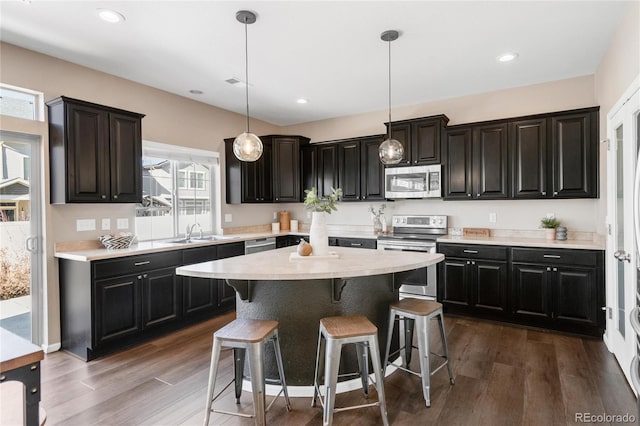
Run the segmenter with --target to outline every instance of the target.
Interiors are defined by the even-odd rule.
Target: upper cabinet
[[[598,198],[598,107],[482,123],[477,123],[447,128],[443,146],[445,161],[445,199],[533,199],[556,198]]]
[[[233,138],[225,139],[226,196],[226,201],[229,204],[250,203],[301,202],[300,177],[301,160],[300,149],[308,143],[309,139],[301,136],[268,135],[259,137],[263,143],[264,148],[262,156],[256,162],[243,162],[237,159],[233,153]]]
[[[415,165],[441,164],[441,151],[442,137],[445,127],[449,120],[445,115],[437,115],[423,118],[391,122],[391,134],[393,138],[401,142],[404,148],[404,153],[402,161],[397,166]],[[387,127],[390,123],[386,123]]]
[[[361,156],[360,165],[360,186],[361,200],[368,201],[385,200],[384,173],[384,166],[380,161],[378,148],[380,144],[385,138],[382,134],[377,136],[372,136],[360,139],[360,152]]]
[[[51,203],[135,203],[142,201],[142,151],[141,120],[145,115],[108,107],[66,97],[60,97],[48,102],[51,191]]]

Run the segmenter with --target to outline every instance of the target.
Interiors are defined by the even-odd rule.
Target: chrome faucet
[[[197,226],[199,230],[199,238],[203,239],[203,231],[201,226],[199,223],[195,223],[191,225],[187,225],[186,234],[185,238],[188,240],[190,239],[194,229]]]

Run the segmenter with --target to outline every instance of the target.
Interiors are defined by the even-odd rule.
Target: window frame
[[[29,89],[11,85],[4,83],[0,82],[0,89],[12,92],[20,93],[20,94],[29,96],[33,99],[34,117],[30,119],[23,117],[2,114],[2,112],[0,109],[0,115],[8,117],[13,117],[32,121],[36,121],[45,122],[44,101],[44,96],[43,92],[41,92]]]

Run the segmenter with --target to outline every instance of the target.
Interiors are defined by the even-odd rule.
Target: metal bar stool
[[[213,344],[207,395],[207,401],[204,425],[208,425],[211,412],[255,418],[255,424],[261,426],[265,425],[265,413],[271,408],[277,397],[284,393],[287,411],[291,409],[284,373],[278,337],[278,321],[264,320],[236,319],[214,333],[213,338]],[[236,400],[238,404],[241,394],[245,352],[248,350],[254,411],[254,415],[213,409],[213,402],[235,381],[235,392]],[[282,388],[265,409],[265,381],[263,365],[263,342],[272,341],[275,352],[280,381]],[[217,395],[213,396],[220,354],[222,347],[234,349],[234,377]]]
[[[404,350],[404,366],[396,366],[397,368],[415,375],[421,378],[424,398],[427,407],[430,407],[430,377],[446,365],[449,373],[450,383],[454,385],[454,378],[450,361],[444,327],[442,305],[433,301],[418,299],[406,298],[390,304],[389,315],[389,328],[384,363],[385,369],[389,362],[389,357]],[[431,372],[430,370],[430,360],[429,337],[429,325],[432,318],[437,318],[444,354],[433,354],[446,360]],[[405,341],[403,346],[393,353],[389,354],[396,316],[405,321]],[[410,361],[411,352],[414,347],[412,343],[414,322],[417,327],[420,373],[410,370],[408,365]]]
[[[338,316],[322,318],[320,322],[314,377],[314,393],[311,406],[315,407],[316,402],[319,398],[323,409],[323,425],[328,426],[332,424],[333,414],[337,412],[366,407],[379,406],[384,426],[388,425],[387,413],[385,400],[383,379],[377,335],[377,328],[365,316]],[[341,408],[335,408],[335,399],[342,346],[346,344],[355,344],[358,352],[358,361],[365,397],[368,397],[368,365],[367,348],[371,353],[371,359],[375,375],[375,384],[378,395],[378,402]],[[318,378],[322,338],[326,341],[325,358],[324,385],[325,393],[323,399],[320,389]]]

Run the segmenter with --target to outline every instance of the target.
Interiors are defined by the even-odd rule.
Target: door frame
[[[636,245],[633,229],[633,185],[635,174],[638,143],[635,117],[634,112],[640,110],[640,74],[607,114],[607,135],[608,139],[607,160],[607,233],[606,258],[606,328],[603,339],[607,347],[615,356],[629,383],[631,376],[630,368],[632,359],[636,354],[636,335],[631,326],[629,314],[636,305]],[[624,312],[625,336],[619,333],[616,326],[619,320],[617,281],[618,261],[613,254],[617,249],[617,209],[616,205],[617,195],[617,150],[616,129],[623,125],[623,150],[623,178],[625,183],[623,201],[625,235],[624,250],[631,255],[631,262],[625,266]]]
[[[36,185],[30,184],[30,207],[31,211],[30,228],[30,236],[33,237],[32,249],[28,250],[30,254],[31,266],[30,288],[31,296],[31,341],[39,346],[44,343],[44,334],[45,326],[44,322],[45,314],[44,293],[45,295],[44,280],[45,261],[44,250],[43,198],[44,190],[42,154],[42,137],[38,135],[5,130],[0,130],[0,139],[9,141],[29,144],[31,148],[30,157],[30,182],[38,183]]]

